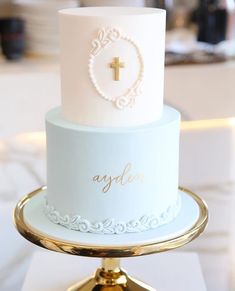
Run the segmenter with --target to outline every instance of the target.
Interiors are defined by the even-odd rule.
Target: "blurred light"
[[[190,130],[196,129],[215,128],[219,128],[228,126],[229,127],[235,127],[235,118],[227,118],[225,119],[217,119],[205,120],[189,121],[185,121],[181,122],[181,130]]]
[[[23,133],[16,136],[17,141],[19,142],[23,142],[31,144],[45,144],[46,140],[45,132],[31,132],[27,133]]]

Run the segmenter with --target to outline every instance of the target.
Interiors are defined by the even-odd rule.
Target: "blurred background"
[[[204,235],[183,249],[185,251],[194,251],[199,254],[202,270],[208,291],[235,291],[235,237],[234,233],[235,193],[235,18],[235,0],[169,0],[163,1],[137,0],[0,0],[0,158],[0,220],[2,224],[0,232],[0,245],[4,246],[0,252],[0,291],[20,290],[33,253],[37,249],[21,238],[14,229],[11,218],[12,210],[19,198],[46,183],[44,115],[51,108],[60,105],[59,47],[57,11],[62,8],[82,6],[138,6],[159,7],[167,10],[165,89],[165,103],[175,107],[182,113],[180,156],[180,185],[187,187],[203,197],[209,205],[210,215],[209,225]]]

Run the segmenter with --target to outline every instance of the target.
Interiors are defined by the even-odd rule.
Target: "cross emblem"
[[[115,81],[119,81],[120,79],[120,68],[124,68],[125,67],[125,63],[121,62],[120,63],[119,57],[115,57],[112,63],[108,64],[110,65],[110,68],[114,69],[114,79]]]

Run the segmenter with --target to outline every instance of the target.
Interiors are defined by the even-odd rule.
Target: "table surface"
[[[137,258],[125,259],[121,259],[121,264],[129,275],[150,285],[158,290],[171,291],[206,291],[206,288],[201,270],[200,263],[197,255],[193,253],[167,252],[169,253],[151,255]],[[94,274],[94,272],[100,265],[100,260],[88,258],[83,258],[79,257],[46,252],[37,252],[34,255],[28,272],[23,286],[22,291],[65,291],[67,287]]]

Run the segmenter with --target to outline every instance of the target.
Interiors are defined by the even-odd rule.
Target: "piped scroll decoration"
[[[46,201],[44,211],[46,215],[53,223],[61,225],[69,229],[76,230],[82,232],[87,232],[101,234],[113,234],[132,233],[145,231],[151,229],[153,229],[170,222],[177,216],[180,210],[181,206],[181,200],[179,196],[175,203],[168,207],[165,211],[158,215],[150,214],[145,214],[138,218],[127,221],[120,221],[113,218],[109,218],[99,221],[92,222],[85,218],[79,215],[63,215]]]
[[[144,74],[144,64],[142,55],[138,46],[133,39],[127,36],[122,34],[118,28],[113,28],[107,27],[99,30],[96,38],[92,42],[92,48],[90,53],[88,65],[89,75],[91,81],[99,95],[106,100],[111,102],[119,109],[123,109],[127,107],[131,107],[134,105],[136,97],[142,93],[141,88],[142,83]],[[100,87],[96,79],[94,72],[94,61],[101,51],[109,47],[111,44],[121,40],[126,41],[135,48],[140,67],[137,78],[130,88],[123,94],[115,97],[110,96],[104,92]]]

